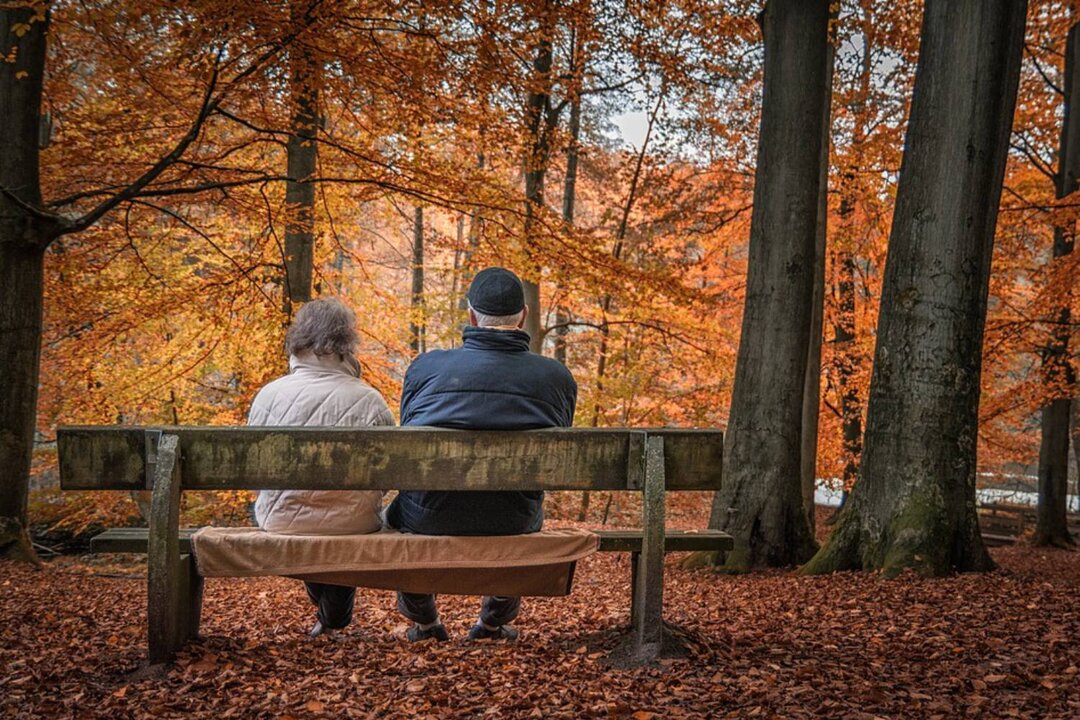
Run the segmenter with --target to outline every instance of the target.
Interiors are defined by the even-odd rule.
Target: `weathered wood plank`
[[[546,430],[515,433],[486,431],[467,432],[424,428],[213,428],[164,428],[179,437],[183,449],[182,484],[185,489],[420,489],[441,490],[556,489],[624,489],[630,462],[629,431],[588,430]],[[130,489],[144,487],[143,461],[119,462],[124,453],[141,457],[144,451],[129,428],[61,429],[62,479],[64,489]]]
[[[731,536],[721,531],[710,530],[694,531],[666,530],[664,540],[664,552],[720,551],[733,549],[733,540]],[[599,551],[614,552],[641,552],[643,535],[642,530],[620,531],[596,530],[596,534],[600,537]]]
[[[202,602],[204,585],[204,578],[198,574],[194,559],[191,554],[180,554],[179,558],[181,582],[178,594],[178,602],[181,613],[177,628],[176,646],[179,650],[187,640],[197,638],[200,631]]]
[[[183,453],[181,485],[186,489],[309,489],[550,490],[618,490],[641,486],[643,431],[572,428],[515,432],[445,430],[430,428],[317,428],[171,427],[157,428],[179,437]],[[144,431],[149,427],[61,427],[58,433],[62,487],[67,490],[94,489],[134,490],[146,488]],[[723,435],[715,431],[662,430],[654,432],[672,440],[674,459],[667,462],[673,489],[714,489],[718,488]]]
[[[632,623],[634,632],[635,652],[639,659],[646,660],[658,657],[662,648],[662,630],[663,576],[665,504],[665,438],[657,435],[649,435],[647,439],[646,467],[642,521],[643,529],[643,540],[638,562]]]
[[[647,430],[649,436],[661,436],[664,440],[664,471],[667,490],[719,490],[723,464],[723,433],[717,430],[695,429],[678,429],[664,428]]]
[[[66,490],[95,489],[135,490],[146,490],[145,453],[145,438],[144,427],[69,426],[58,428],[58,453],[61,487]]]
[[[182,606],[180,601],[183,581],[179,550],[177,542],[180,494],[180,471],[178,439],[175,435],[167,434],[161,437],[155,471],[148,542],[148,632],[149,660],[151,664],[170,662],[181,639]]]

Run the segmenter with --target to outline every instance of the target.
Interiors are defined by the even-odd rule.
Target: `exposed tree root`
[[[1065,550],[1077,550],[1077,544],[1075,540],[1066,529],[1063,534],[1059,533],[1041,533],[1037,531],[1030,544],[1035,547],[1052,547]]]
[[[0,517],[0,555],[9,559],[32,564],[39,567],[43,565],[35,551],[26,529],[18,519],[13,517]]]
[[[696,569],[704,567],[710,567],[719,564],[721,553],[718,551],[697,551],[691,553],[680,561],[679,566],[683,569]]]

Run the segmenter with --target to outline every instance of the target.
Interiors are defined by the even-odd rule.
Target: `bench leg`
[[[185,563],[181,561],[178,543],[180,484],[178,436],[163,434],[159,443],[153,476],[154,480],[148,544],[148,605],[147,609],[149,662],[153,664],[170,662],[186,635],[189,626],[184,615],[185,598],[190,590],[190,556]]]
[[[630,552],[631,578],[631,601],[630,605],[631,623],[632,627],[636,632],[640,609],[639,608],[640,598],[638,588],[638,583],[640,556],[641,552]]]
[[[641,555],[633,564],[635,572],[632,602],[635,653],[641,660],[650,660],[659,657],[662,647],[663,622],[662,618],[665,529],[665,478],[663,436],[649,436],[647,440],[643,516],[643,537]]]
[[[201,610],[204,580],[202,576],[198,574],[194,560],[190,554],[180,555],[180,574],[183,579],[178,600],[180,609],[181,621],[178,625],[177,647],[181,647],[185,642],[198,638],[201,618]]]

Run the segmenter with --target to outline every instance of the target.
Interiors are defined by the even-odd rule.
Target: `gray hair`
[[[476,310],[469,302],[468,309],[475,315],[477,327],[516,326],[523,320],[524,309],[514,314],[501,316],[488,315]]]
[[[336,354],[346,358],[354,355],[360,340],[356,328],[356,315],[350,308],[336,298],[320,298],[302,305],[286,335],[285,348],[288,355],[296,355],[302,352],[310,351],[319,356]]]

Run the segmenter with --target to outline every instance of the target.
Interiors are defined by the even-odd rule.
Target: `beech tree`
[[[816,524],[815,509],[816,471],[818,452],[819,421],[821,402],[822,349],[824,323],[826,244],[828,229],[828,182],[830,162],[830,134],[833,79],[835,60],[835,33],[831,27],[827,51],[826,70],[828,87],[823,103],[822,140],[814,260],[813,283],[813,298],[808,356],[803,391],[802,429],[800,471],[803,506],[812,532]],[[836,4],[830,14],[830,26],[836,24],[839,8]]]
[[[817,548],[803,506],[801,483],[801,436],[804,381],[809,355],[823,139],[824,107],[828,100],[828,44],[829,0],[768,0],[761,19],[765,47],[763,100],[750,235],[746,297],[725,446],[724,481],[714,500],[710,525],[733,534],[737,548],[726,557],[726,566],[734,571],[761,565],[779,566],[805,562]]]
[[[318,156],[319,86],[322,68],[310,49],[298,42],[293,45],[289,54],[291,99],[293,106],[292,128],[286,144],[287,156],[286,207],[288,214],[285,232],[284,251],[285,280],[287,289],[287,302],[307,302],[312,296],[314,237],[315,186],[312,180],[316,173]],[[294,0],[290,5],[293,24],[311,23],[317,3],[308,1],[306,9]]]
[[[199,32],[182,35],[175,50],[188,66],[194,103],[168,109],[180,114],[183,133],[165,142],[163,154],[149,160],[141,173],[120,183],[110,183],[47,202],[42,198],[39,145],[43,128],[41,106],[46,66],[50,3],[36,1],[0,7],[0,42],[11,62],[0,63],[0,132],[4,145],[0,158],[0,409],[0,550],[17,557],[34,558],[26,531],[28,480],[33,448],[42,328],[45,252],[59,238],[88,230],[121,206],[237,185],[236,179],[210,174],[219,168],[192,160],[191,155],[208,122],[244,83],[278,57],[301,29],[295,28],[265,44],[236,48],[227,60],[224,49]],[[126,7],[116,12],[140,13],[138,7]],[[153,148],[161,139],[147,130]],[[194,169],[206,171],[206,175],[193,174]],[[152,206],[169,215],[169,209]],[[187,18],[198,25],[199,18]]]
[[[929,0],[925,6],[918,66],[886,266],[860,476],[827,545],[803,568],[809,574],[851,569],[881,569],[890,577],[909,567],[929,576],[994,567],[982,542],[975,510],[976,449],[982,347],[993,240],[1018,83],[1027,0]]]
[[[27,504],[27,485],[34,435],[42,315],[44,252],[49,240],[59,229],[58,222],[34,210],[42,206],[38,159],[41,103],[48,23],[47,11],[44,4],[37,7],[5,7],[0,10],[0,37],[4,53],[14,55],[14,62],[0,62],[0,108],[4,109],[0,123],[5,146],[0,154],[0,337],[0,459],[0,550],[13,546],[19,556],[34,555],[24,528]]]
[[[1070,409],[1075,380],[1069,358],[1070,322],[1071,317],[1070,296],[1068,289],[1051,316],[1052,328],[1049,341],[1043,351],[1042,377],[1045,403],[1041,410],[1041,437],[1038,468],[1038,510],[1034,544],[1069,547],[1074,544],[1066,523],[1068,484]],[[1076,115],[1076,103],[1080,98],[1080,74],[1077,67],[1080,51],[1077,35],[1080,25],[1073,25],[1068,32],[1065,57],[1063,116],[1054,193],[1059,200],[1068,197],[1080,187],[1080,120]],[[1073,252],[1075,219],[1066,227],[1057,222],[1053,230],[1052,267],[1060,267],[1062,260]]]

